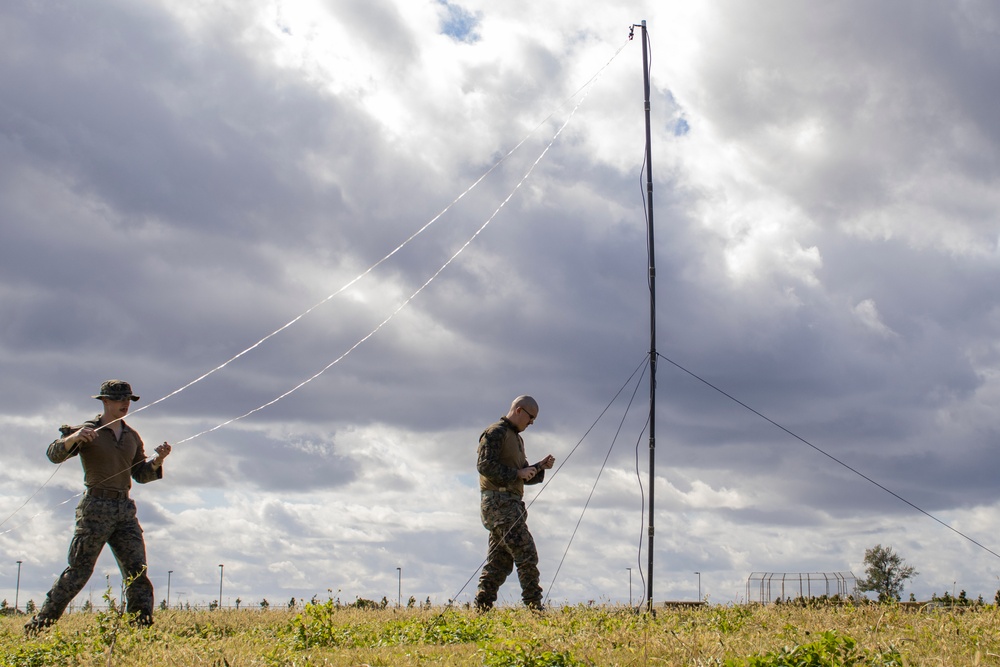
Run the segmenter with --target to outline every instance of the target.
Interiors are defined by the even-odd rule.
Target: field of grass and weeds
[[[921,666],[952,667],[1000,664],[1000,610],[991,604],[968,608],[909,608],[899,605],[738,605],[656,609],[654,615],[622,607],[565,606],[538,613],[519,608],[498,609],[482,615],[467,609],[359,609],[330,602],[307,605],[299,611],[158,611],[152,628],[134,629],[117,612],[72,613],[36,637],[24,638],[24,616],[0,618],[0,666],[111,665],[122,667],[179,666],[245,667],[250,666],[417,666],[554,667],[647,665],[745,667]]]

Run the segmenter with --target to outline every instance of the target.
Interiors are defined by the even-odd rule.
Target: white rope
[[[582,92],[585,93],[525,174],[482,226],[425,282],[376,327],[341,355],[308,378],[275,398],[245,413],[174,443],[182,444],[217,430],[265,409],[290,395],[319,377],[379,331],[403,309],[468,247],[491,222],[527,179],[555,142],[586,98],[589,90],[603,72],[626,46],[626,41],[592,77],[522,138],[516,145],[498,160],[474,182],[437,214],[390,252],[340,288],[242,351],[191,381],[163,396],[133,411],[132,414],[137,414],[178,394],[226,367],[293,325],[358,282],[392,257],[438,220],[502,164],[561,109]],[[0,522],[0,528],[16,515],[50,482],[61,467],[61,463],[46,481],[16,509]],[[47,510],[43,509],[19,525],[0,533],[4,535],[28,523]],[[61,506],[82,495],[81,492],[54,506]]]
[[[226,426],[247,417],[276,403],[297,391],[319,377],[346,357],[380,330],[389,322],[432,282],[466,249],[494,219],[526,180],[544,157],[585,99],[586,94],[576,106],[563,124],[558,129],[548,144],[507,196],[489,217],[463,245],[412,294],[370,332],[359,340],[342,354],[317,372],[277,397],[237,417],[230,419],[211,428],[179,441],[175,444],[182,444]]]

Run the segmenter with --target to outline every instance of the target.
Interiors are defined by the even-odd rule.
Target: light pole
[[[629,606],[631,607],[633,603],[632,592],[632,567],[627,568],[629,579]]]
[[[15,601],[15,614],[17,611],[18,606],[19,590],[19,582],[21,566],[23,561],[20,560],[16,561],[18,567],[17,572],[16,588]]]
[[[401,602],[401,567],[396,567],[397,573],[398,585],[397,598],[397,609],[400,608]]]
[[[696,574],[698,578],[698,599],[699,603],[702,599],[701,592],[701,573],[699,572],[694,572],[694,574]]]
[[[168,570],[168,585],[167,589],[166,606],[168,610],[170,606],[170,598],[171,580],[172,570]]]
[[[222,607],[223,583],[224,565],[219,563],[220,570],[220,574],[219,597],[219,608],[221,611]]]

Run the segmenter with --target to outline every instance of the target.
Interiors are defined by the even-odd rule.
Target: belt
[[[128,499],[128,490],[114,490],[95,488],[89,488],[86,493],[88,495],[95,498],[116,500],[119,499]]]
[[[523,497],[512,491],[509,491],[505,489],[499,490],[482,490],[481,493],[491,495],[500,495],[509,496],[520,500]]]

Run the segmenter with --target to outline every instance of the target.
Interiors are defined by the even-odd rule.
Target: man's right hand
[[[89,426],[85,426],[63,440],[66,451],[70,451],[74,448],[79,447],[92,441],[97,437],[96,430]]]
[[[537,473],[537,469],[533,466],[529,466],[518,470],[517,474],[520,479],[527,481],[533,478]]]

